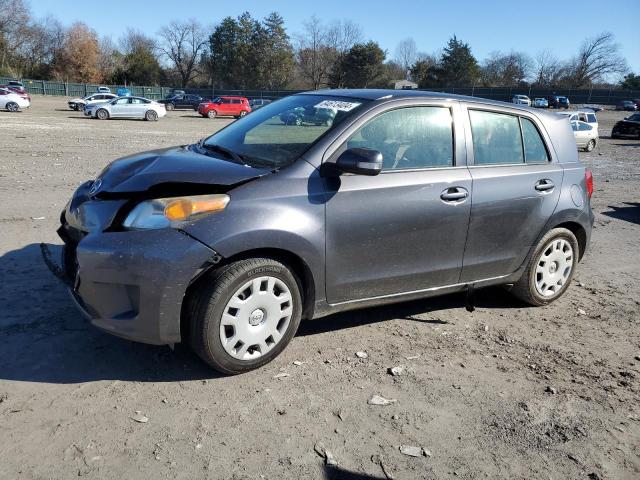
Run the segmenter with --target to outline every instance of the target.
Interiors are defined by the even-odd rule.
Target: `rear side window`
[[[518,117],[511,115],[482,111],[470,110],[469,113],[472,131],[474,155],[474,165],[507,164],[524,163],[522,142]]]
[[[587,119],[588,123],[597,123],[596,115],[594,114],[587,114]]]
[[[544,142],[535,124],[529,119],[513,115],[482,111],[468,110],[471,124],[474,152],[474,165],[483,165],[520,164],[525,163],[545,163],[549,161],[549,155]]]
[[[522,134],[524,142],[525,159],[526,163],[545,163],[549,161],[548,153],[538,130],[534,124],[528,119],[521,117]]]
[[[451,167],[453,163],[453,139],[451,111],[447,107],[426,106],[401,108],[383,113],[368,122],[347,140],[347,148],[367,148],[380,151],[383,156],[383,170],[392,170],[415,169],[439,167]]]

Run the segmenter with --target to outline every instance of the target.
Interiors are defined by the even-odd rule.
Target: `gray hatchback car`
[[[59,232],[65,244],[60,268],[43,245],[44,258],[54,273],[66,282],[79,307],[95,326],[124,338],[154,344],[172,344],[186,340],[210,366],[232,375],[262,366],[277,356],[294,336],[301,320],[321,317],[341,311],[502,284],[529,305],[545,305],[563,295],[589,243],[593,219],[590,203],[593,186],[591,174],[579,161],[572,130],[565,118],[522,106],[474,98],[426,92],[373,90],[326,90],[295,95],[271,103],[198,143],[138,154],[117,160],[77,189],[62,214]],[[298,126],[282,120],[290,112],[302,109],[308,112],[334,111],[331,121],[310,121]]]

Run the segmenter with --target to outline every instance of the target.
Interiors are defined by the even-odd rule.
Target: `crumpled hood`
[[[198,152],[198,146],[188,146],[174,147],[141,153],[122,158],[113,162],[102,171],[94,182],[94,187],[89,194],[93,196],[106,192],[114,194],[123,193],[143,192],[162,184],[184,184],[230,186],[250,180],[271,173],[268,169],[256,168],[238,164]]]

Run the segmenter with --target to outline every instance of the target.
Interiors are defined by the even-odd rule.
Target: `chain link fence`
[[[554,95],[567,96],[573,104],[589,104],[614,105],[623,100],[630,100],[640,98],[640,91],[634,91],[615,89],[581,89],[541,88],[531,87],[465,87],[435,88],[426,90],[455,94],[472,96],[502,101],[510,102],[514,95],[528,95],[531,99],[539,97],[547,98]],[[20,79],[29,93],[34,94],[76,97],[83,97],[95,92],[100,85],[25,79]],[[212,88],[196,89],[183,89],[188,93],[197,94],[206,98],[212,98],[221,95],[238,95],[250,98],[278,99],[293,94],[301,92],[303,90],[270,90],[216,89]],[[169,87],[106,85],[115,93],[120,88],[128,88],[132,95],[145,97],[151,99],[161,99],[171,95],[177,89]],[[0,77],[0,84],[5,84],[13,78]]]

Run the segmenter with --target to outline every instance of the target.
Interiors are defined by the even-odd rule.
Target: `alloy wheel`
[[[252,360],[264,355],[275,347],[283,338],[290,324],[293,312],[292,295],[287,284],[278,278],[269,276],[263,276],[251,280],[243,284],[231,297],[225,307],[221,318],[219,335],[224,350],[232,357],[239,360]]]
[[[562,238],[556,238],[549,242],[542,252],[538,260],[535,273],[535,287],[537,292],[544,297],[551,297],[560,292],[570,277],[573,266],[574,258],[574,252],[570,243],[566,240]]]

